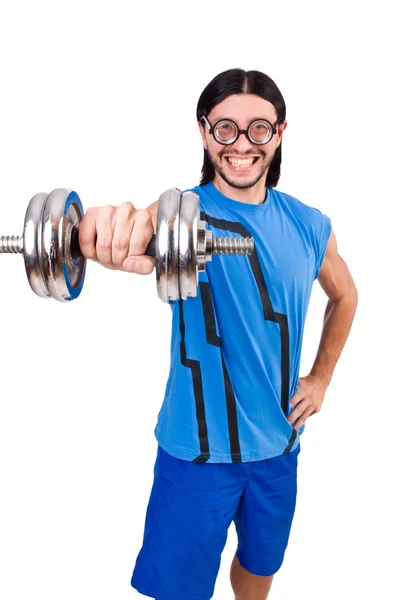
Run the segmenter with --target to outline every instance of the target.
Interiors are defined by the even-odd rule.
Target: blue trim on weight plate
[[[84,284],[86,268],[86,261],[84,258],[84,263],[80,283],[77,287],[73,287],[70,283],[67,271],[66,264],[63,264],[63,271],[64,279],[67,285],[70,296],[67,300],[73,300],[77,298],[80,294],[82,290]],[[71,191],[66,200],[64,210],[64,215],[65,217],[71,204],[75,204],[81,212],[82,219],[84,216],[84,211],[81,200],[78,195],[75,191]],[[77,264],[77,261],[72,260],[73,263]]]

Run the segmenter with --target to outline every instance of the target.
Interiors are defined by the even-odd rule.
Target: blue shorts
[[[166,453],[159,445],[154,470],[154,480],[147,510],[142,548],[137,558],[130,584],[141,593],[157,600],[208,600],[212,597],[229,526],[234,521],[238,539],[237,556],[241,565],[250,572],[257,575],[273,575],[281,566],[287,545],[296,502],[297,480],[297,458],[300,450],[299,446],[291,453],[260,461],[240,463],[198,463],[182,460]]]

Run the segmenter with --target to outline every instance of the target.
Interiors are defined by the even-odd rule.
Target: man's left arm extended
[[[333,373],[350,331],[358,303],[358,292],[348,268],[342,257],[338,254],[335,234],[332,230],[330,236],[318,279],[321,286],[328,297],[328,301],[325,311],[323,327],[318,350],[314,363],[309,375],[299,378],[297,390],[290,400],[291,412],[287,420],[298,430],[312,414],[318,413],[324,400],[326,390],[330,383]]]

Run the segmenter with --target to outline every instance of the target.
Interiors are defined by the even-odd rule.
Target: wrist
[[[328,387],[331,381],[331,376],[328,375],[324,373],[319,372],[314,369],[312,369],[312,370],[309,374],[310,377],[314,379],[317,383],[318,384],[326,390]]]

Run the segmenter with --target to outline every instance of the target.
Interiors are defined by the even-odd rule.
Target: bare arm
[[[328,386],[331,380],[334,369],[340,356],[350,331],[358,303],[358,292],[348,268],[342,257],[338,254],[335,234],[331,232],[323,262],[318,279],[321,286],[328,297],[328,302],[326,307],[322,332],[318,351],[310,374],[320,379]]]
[[[346,264],[337,251],[337,244],[335,236],[332,231],[330,236],[318,279],[321,286],[328,297],[328,302],[326,307],[321,337],[316,357],[309,375],[305,377],[300,377],[297,390],[290,400],[290,407],[293,409],[288,418],[289,422],[297,429],[303,425],[308,417],[320,411],[323,402],[326,390],[329,385],[335,368],[349,334],[357,307],[358,299],[358,293],[351,275]]]

